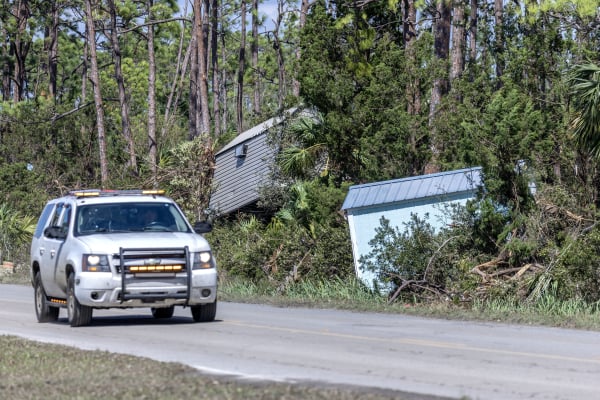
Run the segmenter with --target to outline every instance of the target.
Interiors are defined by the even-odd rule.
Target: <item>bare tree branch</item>
[[[171,18],[160,20],[149,21],[145,23],[137,25],[131,28],[123,30],[120,30],[119,33],[126,33],[137,30],[137,29],[145,27],[152,25],[156,25],[169,22],[176,21],[183,21],[191,23],[192,21],[191,19],[183,17],[173,17],[175,18]]]

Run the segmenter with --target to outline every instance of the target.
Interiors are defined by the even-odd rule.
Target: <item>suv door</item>
[[[59,254],[65,239],[66,235],[56,234],[61,232],[65,219],[70,219],[70,206],[64,203],[57,203],[51,218],[45,227],[39,241],[38,249],[40,258],[40,269],[43,285],[47,295],[56,297],[65,298],[66,294],[63,288],[56,284],[59,277],[58,265]],[[63,231],[68,233],[68,230]]]

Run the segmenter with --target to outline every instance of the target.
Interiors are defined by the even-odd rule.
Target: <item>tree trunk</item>
[[[222,107],[221,118],[221,126],[222,132],[227,131],[228,124],[228,120],[227,115],[228,115],[227,88],[227,68],[221,68],[220,81],[219,92],[220,90],[220,99]],[[223,67],[227,65],[227,51],[225,39],[225,35],[221,35],[221,47],[220,45],[221,52],[220,56]]]
[[[407,66],[409,74],[412,78],[407,84],[406,92],[407,102],[407,110],[410,115],[418,115],[421,111],[421,98],[420,83],[417,72],[419,66],[416,54],[415,45],[415,41],[417,36],[416,25],[416,9],[414,0],[404,0],[404,13],[406,17],[404,21],[403,33],[403,37],[407,62]]]
[[[137,162],[135,152],[135,147],[132,135],[129,113],[129,97],[126,90],[121,65],[121,53],[119,41],[119,35],[117,25],[117,17],[116,8],[114,0],[107,0],[110,16],[110,34],[109,36],[112,48],[112,56],[114,64],[115,78],[117,83],[120,109],[122,133],[126,141],[127,146],[126,151],[129,156],[129,160],[128,165],[135,174],[137,174]]]
[[[430,126],[433,125],[437,109],[441,101],[442,96],[447,93],[448,84],[445,69],[445,64],[448,59],[450,38],[450,21],[451,17],[450,8],[447,0],[439,0],[437,4],[435,21],[433,26],[434,32],[434,48],[435,58],[439,60],[441,65],[439,71],[434,79],[430,105]]]
[[[449,53],[451,12],[450,9],[449,0],[438,0],[436,8],[436,18],[433,26],[434,32],[434,50],[435,56],[439,61],[439,68],[433,83],[430,102],[429,120],[430,132],[430,143],[431,159],[426,168],[425,173],[435,172],[439,171],[439,157],[441,144],[439,141],[435,127],[435,120],[437,116],[437,112],[442,98],[448,91],[448,83],[446,67]]]
[[[199,116],[198,83],[199,70],[198,53],[198,47],[196,42],[197,38],[196,32],[197,26],[196,22],[194,21],[192,32],[190,47],[191,47],[190,58],[190,76],[189,99],[189,139],[191,140],[198,135]]]
[[[48,89],[50,98],[54,101],[56,101],[57,91],[57,77],[58,55],[58,31],[60,18],[59,15],[59,7],[56,0],[52,0],[51,3],[50,25],[48,26],[47,43],[48,66],[49,82]]]
[[[90,43],[86,40],[83,47],[82,69],[81,76],[81,95],[80,104],[84,104],[87,99],[87,85],[89,77],[88,76],[88,69],[89,47]],[[89,35],[87,31],[87,24],[85,30],[85,37],[87,38]]]
[[[81,78],[81,92],[80,104],[86,104],[88,94],[87,92],[88,86],[87,86],[89,78],[88,73],[89,45],[90,46],[89,42],[86,39],[83,46],[83,50]],[[83,168],[92,179],[94,175],[93,161],[95,158],[93,155],[93,150],[89,147],[83,159],[84,166]],[[80,132],[82,140],[87,143],[93,142],[91,141],[93,133],[92,128],[83,123],[80,125]],[[85,26],[85,39],[89,36],[87,30],[87,26]]]
[[[208,101],[208,94],[207,75],[206,60],[207,60],[203,19],[203,0],[194,0],[194,22],[193,34],[194,46],[193,50],[192,65],[190,73],[191,79],[190,95],[191,99],[190,109],[190,118],[192,115],[192,106],[195,115],[193,118],[193,130],[190,134],[190,140],[201,134],[208,133],[210,125]]]
[[[10,98],[11,88],[11,67],[9,61],[2,62],[2,100],[7,102]],[[10,50],[11,46],[9,42],[2,40],[0,43],[0,57],[5,60],[9,60],[10,54]],[[6,38],[8,35],[7,30],[4,24],[0,24],[0,37]]]
[[[465,22],[464,18],[465,14],[465,6],[466,8],[465,0],[454,0],[453,8],[452,29],[451,65],[450,76],[450,84],[461,76],[464,70],[464,64],[465,58],[464,54],[466,37],[465,34]]]
[[[148,134],[149,160],[152,177],[153,186],[156,188],[157,182],[157,152],[156,129],[156,92],[155,88],[156,82],[156,66],[154,44],[154,24],[149,24],[147,33],[148,47],[148,63],[149,67],[148,76]],[[153,20],[152,10],[153,4],[153,0],[147,0],[146,4],[147,10],[147,17],[149,22]]]
[[[254,81],[254,93],[253,110],[255,115],[260,115],[261,113],[260,79],[260,74],[258,62],[258,0],[252,0],[252,31],[251,54],[251,58]]]
[[[470,0],[470,10],[469,33],[469,49],[470,53],[469,57],[469,61],[472,65],[476,62],[477,56],[477,36],[478,14],[478,0]]]
[[[13,99],[15,103],[19,102],[24,99],[26,80],[26,59],[32,42],[26,38],[26,31],[30,14],[28,0],[19,0],[14,4],[17,31],[15,36],[15,40],[12,44],[12,51],[15,58],[15,63],[13,80],[15,85],[13,91]]]
[[[415,117],[411,119],[409,135],[409,146],[411,150],[411,154],[417,155],[417,144],[420,127],[420,123],[418,117],[421,113],[422,109],[421,102],[421,92],[419,75],[418,74],[419,64],[416,53],[415,42],[417,37],[416,24],[416,9],[414,0],[404,0],[403,5],[404,9],[403,12],[405,16],[403,26],[403,39],[405,47],[407,75],[411,78],[407,81],[405,93],[408,114]],[[410,171],[411,176],[420,173],[419,168],[416,162],[408,163],[414,169]]]
[[[277,19],[275,23],[274,30],[274,47],[277,55],[278,75],[278,110],[281,111],[283,110],[285,95],[286,88],[285,73],[285,63],[283,51],[284,51],[279,35],[280,33],[280,29],[284,14],[283,11],[283,4],[284,0],[277,0],[278,10]]]
[[[211,32],[210,39],[211,69],[213,98],[213,111],[214,137],[218,136],[222,133],[220,112],[221,114],[220,104],[221,90],[220,89],[218,54],[218,34],[219,12],[219,4],[218,0],[211,0]]]
[[[204,7],[200,11],[200,18],[198,22],[201,28],[198,32],[202,35],[197,40],[200,61],[199,70],[200,75],[198,80],[200,85],[199,88],[199,92],[201,112],[201,134],[208,134],[210,131],[210,114],[208,90],[208,45],[208,33],[209,29],[208,22],[208,17],[210,11],[208,8],[210,3],[209,0],[204,0]]]
[[[96,122],[98,135],[99,157],[100,162],[101,182],[103,188],[105,188],[109,180],[108,173],[108,169],[106,153],[106,145],[104,119],[103,103],[102,99],[97,58],[95,32],[92,9],[92,0],[85,0],[85,4],[86,24],[88,36],[87,38],[89,49],[91,69],[91,74],[90,78],[93,88],[96,113]]]
[[[241,0],[241,7],[240,11],[241,19],[241,23],[240,36],[241,34],[238,62],[239,60],[238,71],[237,84],[236,107],[236,124],[238,135],[243,132],[243,90],[244,82],[245,64],[246,30],[246,0]]]
[[[502,77],[504,68],[504,40],[503,17],[503,0],[494,0],[494,9],[495,25],[494,29],[495,41],[494,51],[496,66],[496,70],[497,86],[498,88],[502,86],[501,80],[500,78]]]
[[[299,31],[302,31],[306,23],[306,17],[309,11],[311,3],[307,0],[301,0],[300,14],[299,19]],[[295,75],[293,78],[292,89],[294,97],[300,97],[300,83]],[[295,46],[296,48],[295,53],[296,61],[299,62],[301,58],[301,51],[299,46]]]
[[[183,88],[184,80],[190,58],[192,40],[190,41],[182,61],[183,45],[186,32],[185,23],[183,21],[179,40],[177,56],[175,67],[175,71],[169,94],[165,108],[164,117],[160,137],[164,139],[172,124],[172,120],[171,115],[176,112],[179,97],[181,93],[180,88]],[[184,5],[183,15],[187,15],[187,1]],[[171,112],[171,107],[174,110]]]

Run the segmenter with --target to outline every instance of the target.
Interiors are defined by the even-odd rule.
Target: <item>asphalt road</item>
[[[184,363],[209,373],[236,375],[243,379],[290,381],[315,381],[338,384],[347,384],[450,397],[491,400],[524,399],[600,399],[600,333],[565,329],[429,319],[395,315],[298,308],[281,308],[252,304],[220,303],[215,323],[193,324],[189,309],[177,308],[171,320],[154,320],[147,309],[95,311],[92,326],[72,329],[66,322],[66,311],[62,309],[58,323],[40,324],[36,321],[33,303],[33,290],[28,286],[0,285],[0,333],[94,350],[98,349]]]

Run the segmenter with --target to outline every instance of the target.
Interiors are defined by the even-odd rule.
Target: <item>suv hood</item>
[[[173,248],[181,248],[188,244],[190,252],[205,251],[209,251],[210,247],[207,241],[201,235],[193,233],[171,232],[137,232],[133,233],[105,233],[76,237],[85,247],[88,247],[88,253],[113,254],[119,253],[121,247],[132,248],[148,248],[150,249],[158,247]]]

